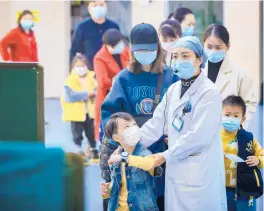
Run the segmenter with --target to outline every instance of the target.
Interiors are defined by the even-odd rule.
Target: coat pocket
[[[145,179],[143,172],[142,174],[143,170],[136,168],[132,168],[132,171],[131,171],[133,182],[136,184],[140,184],[144,183]]]
[[[208,181],[208,167],[207,162],[204,156],[200,155],[195,155],[187,158],[186,166],[185,171],[185,179],[186,177],[185,183],[187,186],[196,187],[200,187],[205,185]]]

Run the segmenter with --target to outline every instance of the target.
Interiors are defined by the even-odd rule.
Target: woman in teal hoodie
[[[108,94],[101,108],[102,121],[103,127],[112,114],[118,112],[127,112],[134,116],[139,126],[142,126],[146,121],[152,117],[153,112],[171,84],[177,81],[178,77],[172,72],[170,68],[163,63],[164,59],[163,51],[160,44],[157,31],[152,25],[143,23],[135,26],[132,30],[130,36],[130,45],[131,55],[130,62],[127,68],[121,71],[116,77],[111,90]],[[100,161],[103,179],[110,180],[107,173],[109,169],[107,164],[108,158],[117,145],[114,141],[106,138],[102,144],[101,163]],[[164,210],[164,173],[163,177],[157,186],[159,187],[158,192],[158,205],[160,211]],[[161,137],[159,141],[149,149],[154,153],[163,151],[167,148],[164,142],[164,137]]]

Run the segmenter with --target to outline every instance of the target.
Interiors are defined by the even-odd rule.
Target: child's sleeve
[[[254,151],[254,155],[259,158],[260,164],[258,166],[259,168],[263,168],[264,167],[263,163],[264,165],[264,151],[262,147],[261,147],[259,143],[255,138],[253,142]]]
[[[145,171],[147,171],[153,176],[161,176],[162,172],[162,170],[160,171],[161,170],[157,167],[155,171],[154,164],[155,166],[155,161],[154,157],[147,156],[147,157],[136,156],[130,155],[128,161],[128,165],[134,167],[142,169]]]
[[[68,86],[64,86],[65,98],[66,101],[69,102],[87,101],[88,99],[88,92],[78,92],[74,91]]]

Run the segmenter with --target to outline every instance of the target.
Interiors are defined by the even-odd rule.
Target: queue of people
[[[63,112],[62,120],[70,122],[73,141],[76,146],[76,152],[84,156],[85,164],[89,165],[87,158],[92,162],[98,163],[100,158],[101,177],[106,181],[101,184],[101,191],[104,202],[104,210],[117,211],[190,211],[256,211],[256,199],[263,194],[263,182],[260,170],[263,166],[264,158],[264,151],[252,133],[247,130],[258,103],[252,79],[244,70],[228,59],[228,51],[231,47],[229,32],[225,26],[218,24],[212,24],[205,30],[202,43],[195,35],[195,16],[189,8],[179,8],[164,21],[157,31],[151,24],[145,23],[138,24],[132,28],[130,35],[130,45],[126,46],[123,36],[116,23],[106,18],[108,6],[104,0],[88,2],[88,10],[91,17],[79,24],[74,33],[70,52],[71,72],[65,81],[64,91],[61,97],[61,104]],[[18,25],[0,41],[0,50],[4,61],[38,61],[37,46],[32,28],[34,25],[32,12],[26,10],[19,16]],[[83,132],[89,143],[89,149],[82,150]],[[101,141],[101,153],[97,150],[96,141]],[[22,43],[28,43],[27,47]]]
[[[204,34],[203,45],[198,38],[194,37],[195,18],[192,11],[187,8],[178,8],[169,20],[163,21],[157,31],[151,24],[137,24],[131,31],[129,49],[125,45],[121,34],[118,29],[114,27],[105,31],[101,37],[100,44],[91,66],[95,72],[98,85],[96,94],[95,125],[95,140],[102,139],[100,165],[102,177],[106,182],[101,184],[101,189],[104,200],[104,210],[203,210],[235,211],[256,209],[256,198],[262,195],[263,181],[259,170],[263,162],[263,150],[251,134],[244,129],[248,126],[257,106],[255,91],[251,85],[253,81],[243,70],[232,63],[227,57],[230,46],[229,33],[223,25],[215,24],[209,25]],[[157,169],[163,168],[163,173],[154,174]],[[87,54],[90,48],[88,44],[83,53]],[[92,5],[99,8],[104,5]],[[244,162],[238,162],[239,158]]]
[[[170,19],[163,21],[157,32],[158,36],[158,42],[153,29],[151,34],[149,24],[138,24],[131,31],[130,38],[131,64],[117,75],[112,87],[101,107],[102,121],[105,135],[102,145],[101,167],[102,175],[106,182],[101,184],[101,191],[104,199],[109,198],[108,210],[184,210],[256,211],[256,199],[263,194],[263,183],[260,171],[262,167],[264,153],[263,149],[251,133],[245,130],[248,126],[257,106],[256,94],[251,79],[248,74],[228,59],[228,51],[230,47],[229,33],[223,25],[217,24],[209,25],[204,34],[203,45],[198,38],[192,36],[194,32],[195,20],[192,11],[186,8],[178,8]],[[166,85],[170,88],[160,96],[158,105],[154,104],[160,90],[159,77],[166,77],[166,71],[160,72],[153,72],[162,52],[164,56],[163,61],[173,74],[179,76]],[[163,176],[165,175],[165,186],[163,194],[159,194],[161,175],[151,172],[158,167],[163,167]],[[152,85],[151,79],[156,73],[158,81],[150,96],[148,87]],[[165,148],[161,145],[154,145],[162,141],[168,144]],[[157,200],[153,202],[152,192],[156,192]],[[155,47],[154,43],[160,43],[162,51]],[[136,38],[137,33],[141,35],[143,42]],[[144,39],[144,33],[148,34],[148,39]],[[140,154],[138,148],[147,154]],[[154,180],[156,187],[150,186]],[[141,67],[141,71],[135,71]]]

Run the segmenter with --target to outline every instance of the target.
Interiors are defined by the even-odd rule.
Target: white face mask
[[[129,128],[124,130],[123,134],[124,138],[124,142],[128,145],[131,146],[135,146],[139,141],[141,137],[141,132],[138,126],[133,126]]]
[[[74,69],[78,76],[82,77],[86,75],[88,71],[87,68],[88,67],[75,67]]]
[[[172,41],[174,42],[161,42],[161,45],[162,47],[165,51],[172,50],[173,47],[176,42],[177,41]]]

